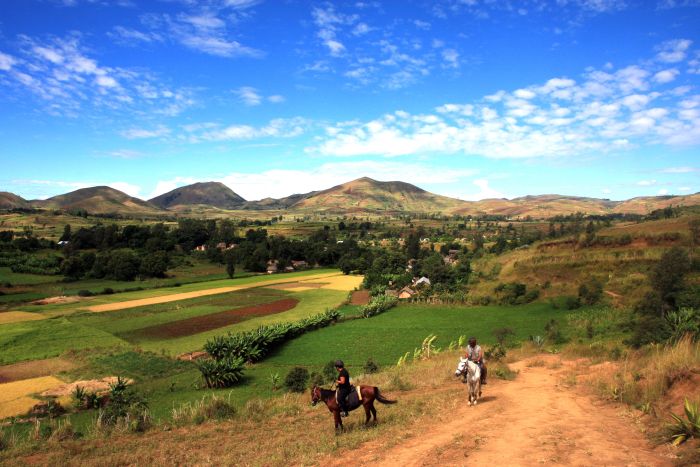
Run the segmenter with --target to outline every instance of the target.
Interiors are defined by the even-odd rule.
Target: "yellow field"
[[[8,311],[6,312],[0,312],[0,324],[14,323],[19,322],[45,319],[46,317],[40,314],[21,311]]]
[[[29,411],[32,407],[40,401],[29,395],[37,393],[65,384],[62,381],[52,376],[46,376],[44,377],[35,378],[8,383],[0,384],[0,419],[9,417],[22,415]]]
[[[92,306],[87,308],[91,312],[100,312],[111,311],[170,302],[184,300],[206,296],[226,293],[253,288],[276,284],[281,284],[293,282],[304,283],[296,277],[271,277],[270,281],[250,283],[234,286],[224,287],[181,293],[160,296]],[[336,277],[341,275],[336,272],[331,273],[323,273],[305,277],[303,281],[318,282],[320,278],[330,286],[326,287],[336,290],[352,290],[355,286],[348,288],[349,282],[346,286],[344,281],[336,281]],[[360,276],[358,284],[363,280]],[[346,278],[350,276],[341,276]]]
[[[362,284],[363,280],[363,276],[339,275],[325,279],[323,282],[326,283],[320,288],[327,289],[343,291],[351,291],[358,287]]]

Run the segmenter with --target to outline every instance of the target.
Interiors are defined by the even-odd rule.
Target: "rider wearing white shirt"
[[[486,384],[486,374],[487,370],[484,364],[484,356],[483,349],[478,345],[475,337],[470,337],[468,345],[466,351],[465,357],[474,362],[478,364],[481,370],[481,384]]]

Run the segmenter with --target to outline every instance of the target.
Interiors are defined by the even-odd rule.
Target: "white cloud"
[[[282,103],[286,101],[285,97],[281,95],[272,95],[267,97],[267,100],[272,103]]]
[[[654,180],[642,180],[637,182],[636,184],[639,186],[653,186],[657,184],[657,182],[654,178]]]
[[[459,68],[459,54],[456,50],[452,49],[443,49],[441,53],[447,67],[454,68]]]
[[[366,23],[362,22],[361,22],[356,25],[352,31],[352,35],[359,36],[364,35],[370,32],[373,28],[369,27]]]
[[[502,193],[494,189],[489,186],[489,180],[485,179],[477,179],[473,181],[474,185],[479,188],[478,192],[465,195],[459,198],[472,201],[476,201],[493,198],[505,198],[506,196]]]
[[[17,61],[15,58],[10,55],[0,52],[0,70],[5,71],[9,71]]]
[[[141,186],[140,186],[124,182],[111,182],[106,185],[110,187],[123,192],[133,197],[140,197]]]
[[[262,97],[255,88],[247,86],[238,88],[235,92],[243,103],[248,106],[255,106],[260,105],[262,101]]]
[[[686,192],[691,191],[691,188],[686,186],[682,186],[684,187],[680,187],[677,189],[681,192]]]
[[[655,58],[659,61],[669,63],[676,63],[684,60],[686,56],[686,52],[692,44],[692,40],[682,39],[672,40],[663,43],[657,47],[658,52]]]
[[[154,129],[133,128],[123,131],[119,134],[128,139],[139,139],[158,138],[163,136],[167,136],[171,131],[167,126],[160,125]]]
[[[108,156],[117,158],[126,159],[133,159],[138,158],[144,156],[141,152],[128,149],[118,149],[120,150],[115,150],[107,153]]]
[[[698,169],[693,167],[685,166],[681,167],[671,167],[661,170],[662,173],[668,173],[679,174],[692,173],[698,171]]]
[[[662,195],[668,195],[669,191],[666,189],[661,189],[659,190],[658,191],[658,195],[664,196]]]
[[[581,81],[561,77],[549,79],[544,84],[522,87],[511,92],[501,90],[470,103],[449,103],[436,107],[434,115],[410,114],[403,112],[388,113],[368,121],[329,126],[325,135],[308,148],[307,152],[330,156],[363,156],[368,155],[397,156],[439,153],[474,155],[496,158],[558,157],[625,150],[645,144],[690,145],[700,144],[700,96],[686,96],[654,87],[665,83],[665,75],[654,74],[654,62],[641,62],[645,65],[629,65],[618,69],[586,70]],[[371,71],[366,67],[352,70],[349,74],[360,82],[366,82]],[[384,46],[396,57],[401,53],[388,42]],[[395,78],[407,81],[416,77],[409,73]],[[407,64],[411,58],[402,58]],[[685,99],[677,102],[678,95]]]
[[[608,188],[605,188],[601,190],[602,193],[608,195],[606,194],[611,194],[612,192],[612,190]]]
[[[20,96],[27,91],[40,100],[40,104],[49,115],[76,117],[87,114],[87,108],[117,110],[128,110],[131,115],[141,112],[175,115],[195,103],[189,96],[189,91],[171,90],[160,84],[157,78],[145,71],[106,66],[90,56],[82,45],[80,34],[72,34],[64,38],[52,38],[44,42],[27,36],[19,36],[21,60],[0,53],[0,70],[7,72],[7,79],[0,80],[0,86],[8,88],[14,94]]]
[[[163,36],[157,33],[150,31],[146,31],[146,32],[128,28],[121,26],[116,26],[107,35],[122,44],[129,44],[148,43],[163,42]]]
[[[286,119],[280,118],[271,120],[268,124],[260,127],[242,124],[236,125],[232,125],[222,128],[209,129],[199,134],[193,133],[190,138],[190,142],[215,141],[224,141],[247,140],[261,138],[290,138],[299,136],[304,133],[309,124],[308,120],[298,117]]]
[[[658,72],[653,76],[654,81],[661,84],[668,83],[674,80],[678,76],[679,72],[677,69],[667,69]]]

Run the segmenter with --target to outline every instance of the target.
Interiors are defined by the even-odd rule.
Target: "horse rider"
[[[484,353],[482,348],[478,345],[475,337],[470,337],[468,343],[466,350],[465,357],[480,366],[481,380],[481,384],[483,385],[487,384],[486,379],[487,370],[484,363]]]
[[[347,397],[350,392],[350,377],[349,372],[345,369],[343,360],[335,360],[335,368],[338,372],[338,378],[336,382],[337,386],[337,398],[340,408],[342,417],[348,417],[347,402]]]

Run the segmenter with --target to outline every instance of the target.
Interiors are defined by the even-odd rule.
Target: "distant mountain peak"
[[[174,189],[166,193],[149,200],[151,203],[164,209],[168,209],[177,206],[187,206],[202,205],[214,207],[222,209],[234,209],[239,207],[247,201],[237,194],[223,183],[211,181],[209,182],[199,182]]]

